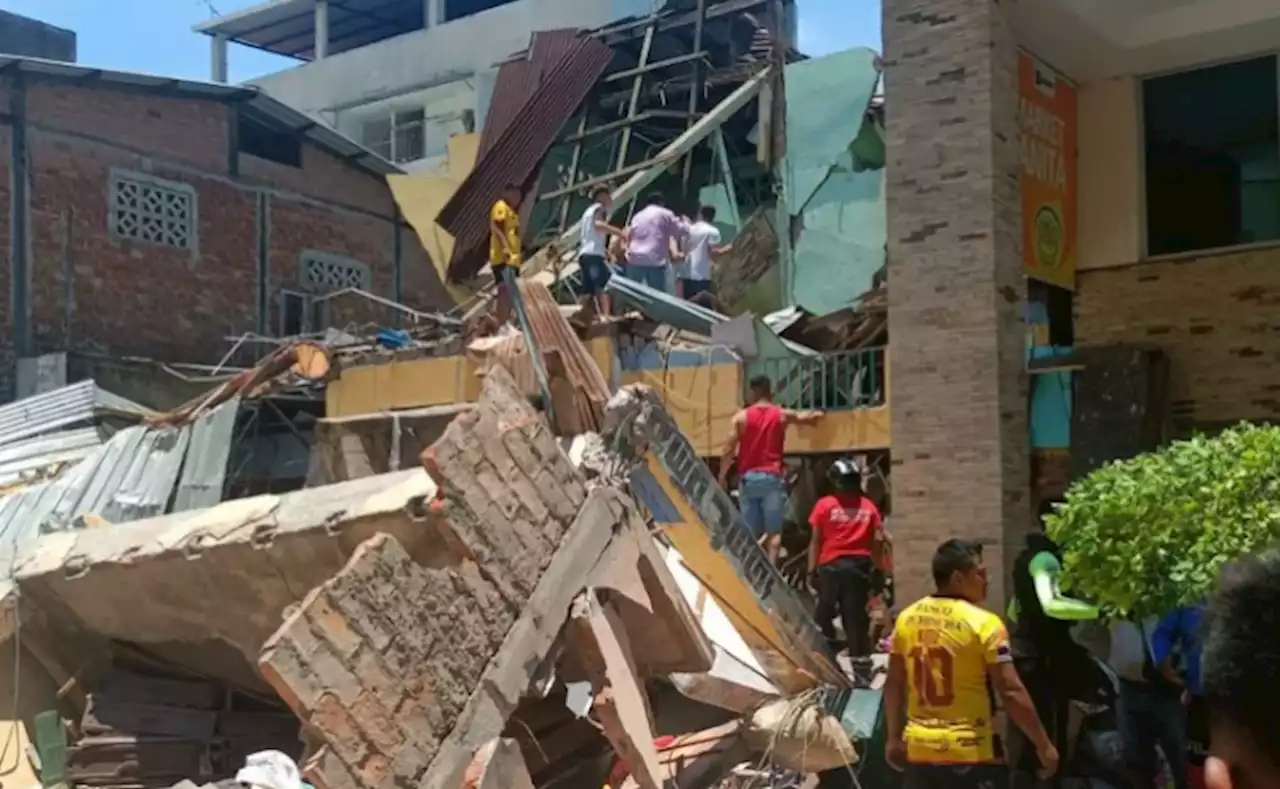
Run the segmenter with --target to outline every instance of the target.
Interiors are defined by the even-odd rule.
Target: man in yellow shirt
[[[504,188],[500,199],[494,203],[490,210],[490,228],[489,261],[497,288],[497,308],[496,316],[500,323],[505,323],[510,319],[512,308],[512,295],[509,288],[515,288],[522,261],[522,247],[518,209],[521,199],[521,190],[518,184],[508,183]]]
[[[952,538],[938,547],[931,566],[938,592],[907,607],[898,617],[892,639],[889,671],[884,691],[887,726],[886,759],[893,768],[905,771],[903,789],[1000,789],[1010,783],[993,721],[996,710],[992,690],[999,694],[1008,716],[1035,746],[1044,779],[1056,771],[1059,756],[1013,666],[1007,631],[1001,619],[978,606],[986,599],[988,582],[980,543]]]

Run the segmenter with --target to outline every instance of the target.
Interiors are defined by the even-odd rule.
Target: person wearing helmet
[[[877,547],[883,540],[883,523],[878,507],[862,492],[862,474],[857,462],[850,458],[841,458],[833,464],[828,474],[834,493],[818,499],[808,519],[812,533],[807,564],[818,595],[816,617],[824,635],[830,642],[835,640],[833,621],[838,611],[845,631],[851,658],[858,661],[869,659],[872,649],[868,603],[876,592],[879,575],[875,559]]]

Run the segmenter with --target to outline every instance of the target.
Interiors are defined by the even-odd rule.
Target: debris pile
[[[776,44],[781,23],[749,3],[709,2],[698,13],[673,7],[593,33],[540,31],[526,56],[502,65],[476,168],[437,219],[458,238],[450,266],[456,280],[472,280],[484,263],[487,207],[513,178],[523,193],[522,232],[541,245],[519,281],[520,331],[498,326],[480,302],[462,317],[421,312],[355,288],[326,294],[289,337],[238,336],[222,364],[202,370],[198,397],[183,373],[183,396],[141,406],[81,385],[74,419],[43,419],[32,407],[70,396],[62,390],[0,410],[0,487],[0,554],[13,568],[1,602],[16,655],[31,651],[56,690],[40,697],[39,780],[105,789],[212,789],[242,782],[268,789],[296,789],[235,778],[254,753],[275,751],[317,789],[591,787],[746,787],[775,769],[811,773],[855,765],[874,733],[879,691],[857,687],[813,621],[805,594],[769,562],[705,460],[718,455],[747,380],[766,374],[785,408],[844,411],[850,428],[807,437],[809,455],[887,447],[884,281],[854,305],[820,317],[796,308],[776,312],[784,251],[801,236],[771,198],[737,207],[740,195],[776,195],[783,152],[780,72],[800,56]],[[739,232],[717,271],[715,299],[696,304],[623,277],[612,278],[600,303],[572,307],[580,281],[573,258],[586,191],[608,183],[619,208],[653,186],[726,203]],[[750,185],[732,181],[742,161],[761,171]],[[148,363],[162,376],[179,376],[171,364]]]

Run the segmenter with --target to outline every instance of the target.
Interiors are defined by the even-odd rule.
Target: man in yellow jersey
[[[1008,774],[994,728],[995,707],[992,689],[999,694],[1009,718],[1023,731],[1036,749],[1045,779],[1057,770],[1059,755],[1038,718],[1032,702],[1014,668],[1006,628],[999,617],[979,607],[987,595],[988,581],[980,543],[952,538],[938,548],[931,564],[937,593],[912,604],[899,615],[892,639],[889,670],[884,691],[887,724],[886,761],[906,774],[903,789],[1002,789],[1008,785]]]
[[[497,289],[496,317],[502,325],[510,319],[512,307],[512,295],[508,289],[516,286],[522,260],[522,247],[518,209],[521,199],[520,185],[508,183],[504,188],[500,199],[493,204],[490,211],[490,228],[489,261]]]

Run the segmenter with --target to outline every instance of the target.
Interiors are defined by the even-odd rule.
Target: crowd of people
[[[1214,593],[1202,602],[1140,621],[1116,620],[1104,629],[1106,648],[1089,650],[1072,635],[1098,617],[1097,607],[1063,596],[1055,578],[1062,558],[1056,545],[1041,531],[1029,536],[1013,567],[1012,639],[1003,618],[987,610],[988,575],[980,542],[952,538],[938,547],[931,565],[935,592],[900,611],[885,642],[890,661],[884,690],[887,729],[886,762],[903,772],[905,788],[989,789],[1019,784],[1017,775],[1052,783],[1063,754],[1070,753],[1066,706],[1070,699],[1088,700],[1100,659],[1115,676],[1114,709],[1122,745],[1118,768],[1125,785],[1147,789],[1280,789],[1280,728],[1270,722],[1272,683],[1280,672],[1280,550],[1243,558],[1225,570]],[[862,472],[855,460],[835,460],[828,475],[831,493],[818,499],[808,517],[811,534],[807,565],[817,600],[815,616],[825,636],[835,645],[834,621],[839,617],[856,676],[874,651],[870,615],[889,586],[893,555],[880,511],[863,492]],[[720,483],[728,488],[731,470],[736,469],[740,512],[776,565],[786,500],[783,463],[788,425],[818,422],[823,413],[790,411],[775,404],[767,377],[751,380],[748,405],[736,414],[720,464]],[[1011,724],[1002,743],[997,722],[1000,709]]]
[[[1119,716],[1124,758],[1133,787],[1158,786],[1157,746],[1169,769],[1167,780],[1178,789],[1193,785],[1187,763],[1204,765],[1197,783],[1209,789],[1263,789],[1280,786],[1280,729],[1270,719],[1273,686],[1280,664],[1280,550],[1240,559],[1224,571],[1215,590],[1203,604],[1178,609],[1152,621],[1112,625],[1112,664],[1120,678]],[[981,607],[987,595],[987,573],[978,542],[954,539],[940,545],[932,562],[936,592],[901,611],[894,626],[885,696],[888,735],[885,758],[905,775],[905,787],[1007,787],[1010,777],[994,722],[997,695],[1008,718],[1034,748],[1042,779],[1057,772],[1061,746],[1046,727],[1015,665],[1016,649],[1001,618]],[[1187,747],[1189,736],[1202,738],[1203,752]]]
[[[601,186],[592,191],[590,204],[584,211],[579,222],[579,244],[577,253],[581,282],[581,302],[592,304],[600,315],[610,312],[605,286],[616,273],[649,287],[710,306],[713,292],[713,260],[732,251],[732,245],[722,243],[722,235],[715,223],[717,210],[708,204],[700,207],[693,218],[675,213],[659,192],[649,195],[625,227],[609,221],[614,209],[611,189]],[[511,289],[523,263],[523,247],[520,228],[521,187],[510,183],[490,208],[489,264],[497,286],[496,318],[503,324],[512,317]]]
[[[1012,639],[1002,618],[984,608],[989,584],[981,543],[954,538],[939,545],[931,563],[935,592],[903,609],[892,624],[885,688],[886,762],[903,773],[905,789],[996,789],[1010,784],[1010,770],[1030,765],[1044,780],[1058,772],[1065,731],[1062,705],[1075,694],[1089,657],[1070,635],[1073,601],[1059,597],[1064,613],[1044,611],[1043,579],[1030,570],[1040,556],[1053,564],[1056,547],[1037,533],[1017,561],[1013,583],[1019,614]],[[1224,570],[1214,592],[1203,602],[1140,621],[1117,621],[1109,626],[1107,663],[1118,679],[1117,712],[1127,776],[1141,789],[1156,787],[1162,759],[1174,789],[1280,789],[1280,727],[1271,722],[1273,683],[1280,674],[1280,549],[1241,559]],[[604,286],[617,273],[655,289],[690,299],[704,301],[712,294],[712,259],[730,251],[715,225],[715,208],[703,205],[695,220],[674,213],[657,194],[649,196],[625,228],[610,223],[612,193],[601,187],[581,217],[579,257],[584,299],[603,314],[610,310]],[[855,669],[873,654],[871,613],[889,602],[892,553],[878,507],[864,494],[858,463],[844,458],[831,466],[831,493],[819,499],[807,519],[812,535],[806,563],[817,598],[816,616],[826,638],[835,643],[834,620],[840,618]],[[787,426],[819,422],[822,412],[788,410],[775,404],[767,377],[751,380],[748,405],[735,415],[720,465],[720,483],[728,488],[730,470],[736,468],[740,511],[772,562],[778,562],[787,499],[783,464]],[[512,316],[511,288],[523,262],[517,185],[509,185],[490,209],[490,264],[498,285],[498,320]],[[997,710],[1002,710],[1027,746],[1009,761],[997,727]]]

